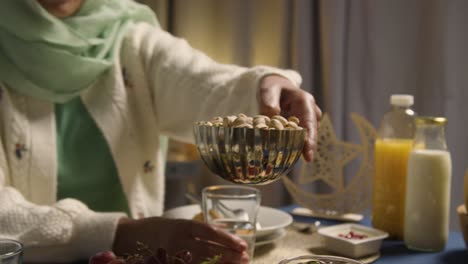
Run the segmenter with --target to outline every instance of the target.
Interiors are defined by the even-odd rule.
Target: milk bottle
[[[416,120],[416,129],[413,149],[410,154],[408,162],[404,235],[405,244],[411,249],[426,251],[439,251],[444,249],[448,237],[451,171],[451,158],[446,145],[445,134],[446,118],[438,117],[418,117]]]

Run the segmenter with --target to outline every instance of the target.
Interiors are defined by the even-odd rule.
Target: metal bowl
[[[278,179],[289,171],[301,155],[305,139],[305,130],[276,130],[245,128],[237,128],[217,126],[211,126],[197,123],[194,127],[194,132],[196,141],[196,145],[202,159],[210,170],[224,179],[234,183],[242,184],[261,185],[270,183]]]

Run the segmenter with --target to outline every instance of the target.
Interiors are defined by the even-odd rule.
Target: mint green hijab
[[[63,19],[56,18],[41,7],[37,0],[0,0],[0,80],[19,93],[58,103],[66,102],[88,87],[103,73],[112,65],[113,56],[118,56],[117,48],[129,24],[133,22],[147,22],[157,26],[155,14],[147,7],[136,3],[131,0],[85,0],[80,10],[73,16]]]

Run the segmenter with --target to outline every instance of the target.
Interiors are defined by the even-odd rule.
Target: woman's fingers
[[[259,95],[260,113],[270,116],[279,114],[282,112],[298,117],[300,121],[300,126],[304,127],[307,131],[307,135],[303,150],[304,159],[309,162],[313,160],[317,142],[317,132],[322,113],[321,109],[317,106],[314,98],[311,94],[300,89],[288,80],[280,76],[275,75],[265,76],[261,83]]]
[[[314,97],[310,94],[299,89],[294,89],[283,93],[282,102],[282,108],[289,113],[298,117],[300,121],[299,125],[306,129],[307,133],[306,139],[303,150],[303,156],[306,161],[312,161],[314,156],[317,141],[318,119],[321,118],[322,113],[318,106],[316,105]]]
[[[272,84],[272,86],[262,86],[260,89],[259,93],[259,97],[260,113],[263,115],[270,116],[279,115],[281,110],[280,105],[281,90],[281,86],[278,84]]]
[[[246,242],[240,238],[224,231],[204,223],[192,222],[192,226],[190,229],[192,233],[193,237],[197,238],[203,241],[211,241],[218,244],[223,245],[223,246],[234,250],[238,252],[246,251],[247,246]]]
[[[315,109],[316,117],[318,125],[319,125],[319,121],[320,121],[322,117],[322,113],[323,114],[321,109],[320,108],[316,103],[315,105]]]
[[[307,133],[306,140],[304,144],[303,153],[304,159],[309,162],[313,160],[316,148],[317,137],[318,123],[316,117],[313,115],[309,116],[306,116],[301,119],[301,121],[300,125],[306,129]]]
[[[246,251],[237,251],[219,244],[214,243],[209,241],[197,240],[192,242],[190,246],[194,259],[193,263],[199,263],[207,258],[212,258],[217,256],[221,257],[220,263],[249,263],[249,257]]]

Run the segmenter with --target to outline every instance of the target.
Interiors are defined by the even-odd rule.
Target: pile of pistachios
[[[263,115],[259,115],[251,117],[241,113],[236,116],[216,117],[209,121],[202,121],[197,123],[200,125],[235,128],[253,128],[258,129],[281,130],[300,130],[304,129],[299,125],[299,119],[293,115],[286,119],[284,116],[276,115],[270,118],[270,117]]]

